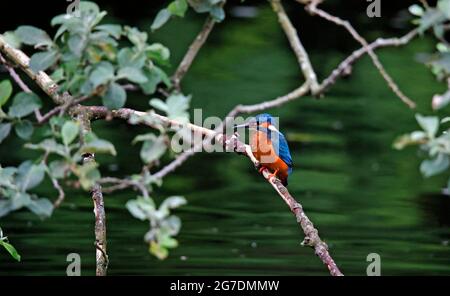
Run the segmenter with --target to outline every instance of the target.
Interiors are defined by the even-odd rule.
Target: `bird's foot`
[[[259,168],[257,167],[259,173],[262,174],[264,170],[268,169],[266,167],[259,164]]]
[[[272,182],[274,178],[277,178],[278,169],[273,173],[269,174],[268,177],[269,182]]]
[[[277,178],[276,175],[276,173],[272,173],[274,174],[270,174],[268,175],[268,179],[271,183],[273,179],[273,178]]]

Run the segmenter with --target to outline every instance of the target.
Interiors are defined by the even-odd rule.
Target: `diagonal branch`
[[[294,27],[288,17],[281,3],[281,0],[270,0],[273,9],[277,15],[280,24],[283,29],[296,56],[304,76],[309,85],[312,94],[315,95],[319,88],[316,75],[309,59],[309,57],[298,36],[297,30]]]
[[[228,114],[222,122],[223,123],[214,130],[217,132],[223,131],[224,126],[227,126],[227,123],[239,114],[246,113],[251,113],[261,111],[280,106],[284,104],[294,100],[307,94],[309,90],[309,86],[308,83],[304,83],[302,86],[285,95],[275,98],[275,99],[260,103],[251,105],[238,105],[233,108]],[[174,171],[198,151],[205,143],[209,143],[211,139],[205,139],[204,142],[197,143],[192,149],[185,151],[177,156],[176,158],[157,172],[152,175],[157,179],[161,179],[170,173]]]
[[[282,198],[289,207],[291,211],[295,216],[297,221],[305,234],[305,238],[301,245],[313,247],[316,254],[327,267],[332,276],[343,276],[343,273],[339,269],[335,262],[329,253],[327,244],[323,241],[321,239],[316,228],[306,214],[304,213],[302,205],[296,201],[278,179],[274,178],[270,178],[271,175],[269,171],[265,170],[262,173],[263,175]]]
[[[6,57],[15,62],[37,85],[57,104],[64,104],[65,100],[64,96],[58,93],[58,86],[45,72],[41,71],[37,73],[34,72],[30,69],[29,64],[30,58],[24,53],[20,50],[16,49],[12,47],[6,42],[0,33],[0,51],[6,55]]]
[[[403,36],[399,38],[388,38],[390,39],[379,38],[367,46],[354,51],[351,55],[344,59],[331,73],[322,83],[320,87],[321,88],[321,92],[325,92],[328,88],[334,84],[339,77],[340,77],[350,69],[354,63],[370,50],[374,51],[375,49],[385,47],[396,47],[404,45],[408,43],[415,37],[418,35],[418,30],[414,29]]]
[[[374,52],[369,46],[368,42],[357,32],[349,22],[338,17],[334,16],[316,6],[321,2],[317,0],[313,0],[310,4],[306,6],[306,10],[313,15],[317,15],[339,26],[343,27],[350,33],[352,37],[362,45],[367,51],[374,64],[393,92],[407,105],[411,108],[415,108],[415,103],[404,94],[400,89],[393,79],[387,72],[377,56]]]
[[[17,74],[12,66],[8,64],[4,57],[0,54],[0,61],[4,66],[8,72],[11,77],[22,90],[27,93],[31,93],[32,92],[30,88],[26,85],[18,74]]]
[[[257,168],[260,165],[253,155],[249,146],[239,141],[235,135],[231,136],[208,129],[203,127],[188,123],[182,123],[157,114],[153,114],[137,111],[132,109],[124,108],[110,112],[106,107],[100,106],[83,106],[81,111],[85,114],[90,114],[97,119],[103,118],[109,116],[121,119],[128,120],[133,116],[150,116],[154,119],[166,124],[169,128],[174,129],[187,128],[192,131],[201,133],[204,137],[214,137],[215,141],[222,144],[226,149],[226,151],[234,151],[247,156]],[[332,276],[337,276],[343,275],[329,253],[327,244],[321,240],[318,234],[318,231],[304,212],[302,206],[290,194],[286,187],[282,185],[281,181],[274,177],[267,169],[263,169],[261,173],[264,177],[272,186],[289,207],[296,217],[299,224],[305,234],[305,238],[303,244],[314,248],[316,254],[328,268]]]

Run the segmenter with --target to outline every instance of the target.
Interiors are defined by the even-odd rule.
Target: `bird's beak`
[[[245,124],[238,125],[234,125],[234,131],[235,131],[240,128],[244,128],[247,129],[251,126],[250,125],[249,123],[245,123]]]
[[[235,131],[240,128],[250,129],[257,128],[255,127],[259,124],[257,124],[256,120],[250,120],[249,122],[242,124],[238,125],[234,125],[234,129]]]

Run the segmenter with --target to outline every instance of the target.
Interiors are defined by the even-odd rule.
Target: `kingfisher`
[[[293,167],[292,159],[288,145],[284,135],[274,126],[274,118],[269,114],[266,113],[258,115],[247,123],[234,126],[235,130],[238,128],[245,128],[250,130],[250,145],[253,155],[259,162],[261,166],[259,170],[261,172],[265,169],[267,169],[273,173],[268,178],[276,177],[281,181],[284,186],[288,186],[288,176],[292,173]]]

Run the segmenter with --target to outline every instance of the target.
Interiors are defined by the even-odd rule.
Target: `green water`
[[[381,257],[381,271],[383,275],[450,275],[449,218],[450,198],[439,194],[446,181],[445,176],[423,179],[419,172],[420,156],[414,148],[400,152],[392,149],[391,145],[396,136],[415,128],[414,114],[391,93],[367,57],[357,64],[350,79],[342,80],[321,101],[306,97],[269,112],[281,118],[280,127],[289,140],[295,166],[289,182],[289,191],[298,199],[326,242],[335,260],[346,275],[366,275],[368,253],[378,253]],[[148,225],[131,217],[124,207],[127,200],[135,197],[134,193],[126,192],[106,196],[108,247],[110,262],[108,273],[114,275],[328,275],[327,271],[311,249],[299,246],[303,236],[287,206],[258,174],[244,157],[226,153],[208,154],[195,155],[181,168],[165,179],[162,187],[156,189],[153,195],[157,201],[168,195],[185,195],[189,204],[176,211],[184,223],[179,238],[180,246],[163,262],[149,255],[143,237]],[[203,108],[204,116],[223,116],[237,103],[254,103],[287,93],[302,82],[296,62],[272,14],[262,10],[259,19],[233,20],[217,27],[183,83],[184,91],[193,95],[192,108]],[[95,270],[92,203],[88,194],[68,191],[66,200],[50,219],[42,221],[23,210],[1,219],[0,224],[22,256],[22,263],[14,262],[4,251],[0,251],[0,275],[65,275],[67,254],[74,252],[81,254],[83,275],[93,275]],[[431,95],[444,89],[422,65],[415,62],[415,52],[431,49],[430,40],[422,39],[403,49],[384,49],[379,55],[388,70],[409,96],[419,103],[419,111],[428,113]],[[139,148],[128,144],[134,135],[126,131],[145,131],[141,128],[115,122],[95,123],[94,128],[99,135],[117,143],[119,170],[127,175],[139,169]],[[201,21],[175,20],[152,38],[172,47],[174,66],[201,25]],[[316,46],[311,52],[311,59],[320,77],[325,77],[346,53]],[[23,144],[17,141],[0,147],[1,164],[12,164],[31,155],[26,149],[11,148]],[[131,107],[146,108],[147,98],[136,96],[130,101]],[[99,159],[105,174],[118,174],[109,170],[112,158],[104,157]],[[48,183],[38,193],[53,198],[56,194]],[[330,35],[328,44],[340,43]]]

